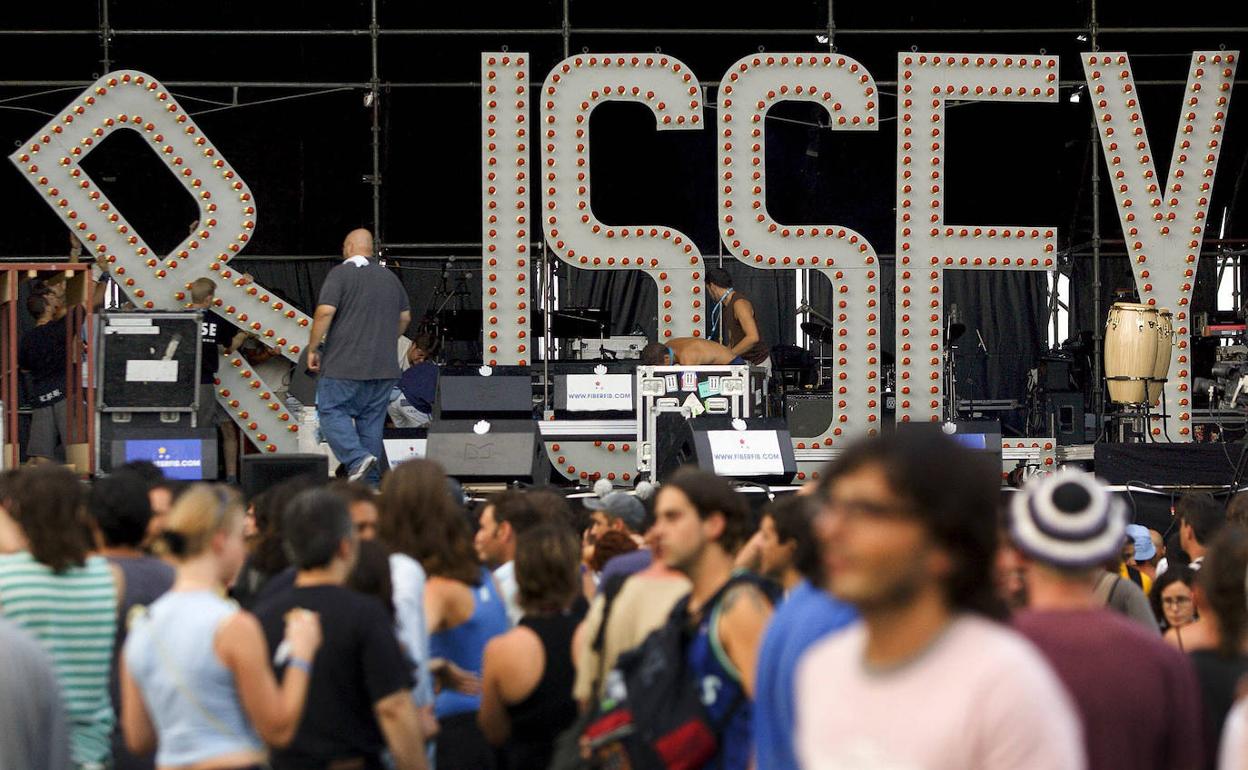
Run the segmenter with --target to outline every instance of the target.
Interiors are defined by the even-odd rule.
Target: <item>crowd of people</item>
[[[1124,503],[1086,472],[1063,469],[1003,498],[995,469],[939,432],[903,431],[850,445],[808,486],[755,507],[730,481],[694,468],[680,469],[648,495],[604,489],[581,501],[549,488],[509,489],[475,502],[431,460],[409,460],[383,475],[379,492],[357,481],[296,478],[245,501],[230,485],[172,482],[140,462],[86,485],[59,465],[28,467],[0,474],[0,642],[7,668],[0,680],[0,767],[38,770],[328,768],[333,770],[652,767],[717,768],[1248,768],[1247,641],[1248,499],[1189,494],[1178,500],[1172,532],[1139,531]]]

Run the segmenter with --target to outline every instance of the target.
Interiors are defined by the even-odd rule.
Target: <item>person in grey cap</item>
[[[638,548],[610,559],[598,575],[599,590],[615,577],[633,575],[648,568],[653,560],[651,551],[646,545],[644,537],[647,516],[645,506],[637,496],[624,492],[610,492],[601,498],[589,498],[583,501],[584,507],[591,512],[590,542],[594,542],[606,532],[614,530],[628,535],[638,544]]]
[[[1029,608],[1013,617],[1014,626],[1041,651],[1068,690],[1080,713],[1089,768],[1201,768],[1201,702],[1194,671],[1184,656],[1161,641],[1154,622],[1148,628],[1106,608],[1097,588],[1107,575],[1117,581],[1116,590],[1138,589],[1133,583],[1105,572],[1103,565],[1118,554],[1126,533],[1126,507],[1090,474],[1074,470],[1066,470],[1034,480],[1010,502],[1008,521],[1010,538],[1025,558]]]
[[[583,501],[584,507],[591,512],[591,520],[590,535],[595,541],[609,530],[617,530],[629,535],[640,546],[644,544],[643,533],[646,514],[644,504],[631,493],[612,492],[601,498],[588,498]]]

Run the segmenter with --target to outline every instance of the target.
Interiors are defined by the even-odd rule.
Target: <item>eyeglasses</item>
[[[1163,597],[1162,600],[1163,605],[1170,606],[1181,606],[1189,604],[1192,602],[1191,597],[1185,596],[1179,596],[1175,597]]]

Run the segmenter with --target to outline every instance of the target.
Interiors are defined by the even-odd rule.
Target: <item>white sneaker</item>
[[[348,477],[350,481],[358,481],[364,477],[377,463],[377,458],[369,453],[359,462],[355,469],[350,472]]]

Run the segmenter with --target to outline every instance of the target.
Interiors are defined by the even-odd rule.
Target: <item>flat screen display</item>
[[[160,469],[167,478],[185,480],[200,480],[204,478],[205,445],[216,443],[197,439],[133,439],[124,441],[124,462],[143,460],[150,461]],[[215,456],[212,460],[215,465]]]

